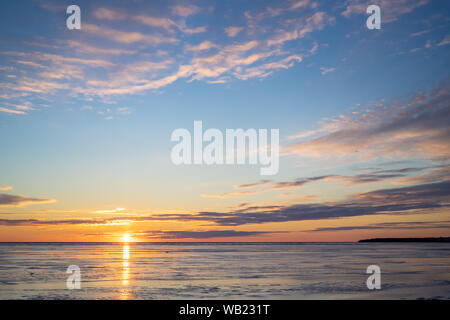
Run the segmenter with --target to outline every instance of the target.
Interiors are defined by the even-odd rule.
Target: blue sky
[[[22,222],[28,219],[55,222],[43,230],[44,239],[59,240],[67,238],[85,241],[89,222],[104,218],[103,210],[122,223],[100,232],[95,240],[115,240],[125,229],[141,241],[151,231],[159,235],[175,231],[202,232],[225,229],[218,221],[195,219],[180,225],[181,218],[176,216],[153,223],[120,219],[124,213],[137,219],[171,211],[194,216],[204,211],[234,213],[235,207],[259,207],[259,215],[270,214],[263,207],[272,206],[279,212],[308,211],[296,205],[343,205],[368,197],[365,193],[448,181],[448,90],[450,34],[449,6],[435,0],[361,1],[306,1],[130,1],[118,3],[107,1],[31,1],[2,3],[0,25],[0,131],[1,135],[0,210],[4,240],[41,240],[35,228],[41,222]],[[252,193],[238,193],[241,185],[259,183],[259,166],[175,166],[170,162],[171,134],[177,127],[192,130],[194,120],[202,120],[205,128],[280,128],[281,157],[279,173],[268,183],[257,185]],[[312,229],[346,225],[367,226],[376,223],[447,222],[448,218],[448,193],[441,198],[424,201],[423,207],[365,214],[363,205],[359,214],[302,219],[285,216],[276,222],[245,223],[238,231],[284,231],[279,233],[226,238],[240,240],[354,240],[363,236],[391,235],[392,227],[328,232],[306,232]],[[379,4],[382,14],[380,30],[367,30],[365,8],[370,4]],[[66,25],[66,7],[76,3],[81,9],[81,30],[67,30]],[[448,235],[448,228],[419,228],[415,225],[404,229],[408,234]],[[85,223],[68,223],[69,219],[85,219]],[[438,208],[426,206],[424,202],[441,204]]]

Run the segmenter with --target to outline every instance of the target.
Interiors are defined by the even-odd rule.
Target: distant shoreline
[[[450,237],[437,237],[433,238],[429,237],[431,238],[383,238],[363,239],[358,241],[359,243],[374,242],[427,242],[425,243],[434,242],[439,242],[450,243]]]

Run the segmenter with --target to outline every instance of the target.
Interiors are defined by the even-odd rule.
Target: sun
[[[125,233],[122,237],[122,242],[123,242],[127,243],[132,241],[132,239],[129,233]]]

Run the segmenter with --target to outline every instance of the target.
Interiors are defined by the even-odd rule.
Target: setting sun
[[[132,241],[132,239],[129,233],[125,233],[122,237],[122,242],[127,242],[127,243]]]

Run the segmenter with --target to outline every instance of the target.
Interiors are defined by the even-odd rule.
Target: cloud
[[[308,183],[312,182],[326,179],[330,177],[332,177],[328,175],[323,175],[325,176],[320,176],[305,178],[296,179],[295,181],[287,181],[277,182],[273,183],[272,190],[289,189],[295,189],[299,188]]]
[[[136,54],[137,52],[138,51],[132,50],[123,49],[115,48],[109,48],[99,47],[87,44],[80,41],[72,40],[68,40],[67,43],[68,47],[76,49],[79,52],[90,54],[107,55],[127,55]]]
[[[49,203],[55,202],[55,200],[49,199],[44,199],[32,198],[19,195],[1,194],[0,195],[0,206],[14,206],[18,207],[26,205],[34,204]]]
[[[155,28],[161,28],[170,33],[174,33],[176,28],[183,32],[190,34],[194,34],[203,32],[207,29],[204,27],[190,28],[186,27],[186,23],[184,19],[177,23],[171,19],[166,17],[150,16],[139,14],[129,14],[110,8],[99,8],[94,11],[94,15],[97,19],[104,20],[122,20],[127,19],[136,21],[144,25]],[[184,17],[185,18],[198,12],[199,8],[193,5],[187,6],[180,6],[172,7],[173,14]]]
[[[11,190],[14,188],[11,186],[0,186],[0,191],[6,191]]]
[[[194,5],[179,5],[172,7],[172,13],[179,16],[186,17],[197,14],[199,11],[200,13],[200,8]]]
[[[410,37],[417,37],[422,35],[425,34],[429,33],[432,30],[427,29],[429,30],[423,30],[418,32],[412,33],[411,32]]]
[[[106,222],[105,220],[85,219],[80,219],[58,220],[50,220],[28,219],[0,219],[0,225],[7,226],[28,226],[51,225],[69,225],[92,224],[105,224]]]
[[[242,237],[255,236],[264,234],[279,233],[277,232],[248,231],[222,230],[211,230],[207,231],[149,231],[145,233],[146,238],[169,239],[200,239],[221,238],[238,237]]]
[[[36,110],[32,107],[30,102],[25,102],[21,104],[3,103],[6,105],[14,108],[18,110],[28,111],[32,110]]]
[[[431,0],[419,0],[415,1],[405,0],[398,0],[394,1],[388,0],[378,0],[375,4],[381,7],[382,13],[382,23],[388,23],[396,21],[400,16],[407,14],[411,12],[417,8],[419,8],[427,4]],[[373,1],[363,0],[346,0],[345,10],[341,13],[344,17],[348,18],[353,15],[360,14],[367,15],[366,10],[368,6],[374,4]]]
[[[408,221],[406,222],[391,222],[381,223],[359,226],[350,226],[332,227],[328,227],[318,228],[311,230],[306,230],[303,232],[324,232],[343,231],[366,230],[387,230],[391,229],[398,230],[404,230],[427,229],[450,229],[450,221],[416,221],[412,222]]]
[[[234,38],[245,29],[247,33],[242,35],[243,40],[233,42],[225,41],[220,43],[218,38],[213,35],[224,30],[222,25],[218,31],[216,25],[200,26],[187,24],[190,16],[203,13],[208,17],[208,10],[204,10],[194,5],[177,5],[170,8],[169,16],[145,15],[147,11],[137,7],[129,10],[107,7],[94,8],[92,21],[83,22],[81,31],[82,38],[64,39],[54,39],[52,43],[41,46],[42,41],[27,41],[27,45],[38,46],[40,50],[52,50],[48,52],[1,52],[11,58],[5,63],[18,65],[14,70],[17,78],[0,83],[0,88],[8,97],[20,92],[26,95],[52,95],[62,91],[66,94],[92,99],[96,96],[101,99],[114,95],[133,94],[150,90],[157,90],[181,79],[191,82],[197,80],[213,84],[230,82],[234,79],[245,81],[251,79],[263,79],[282,69],[289,69],[316,52],[317,42],[309,54],[300,46],[285,45],[286,41],[302,38],[314,31],[320,31],[335,20],[322,11],[316,11],[316,3],[309,1],[300,1],[285,4],[278,8],[265,7],[262,12],[246,15],[256,28],[249,31],[247,27],[233,26],[224,27],[228,36]],[[155,67],[147,72],[141,72],[134,66],[142,65],[144,70],[150,62]],[[169,57],[172,63],[169,67],[160,57]],[[279,17],[276,21],[265,23],[264,18]],[[12,108],[3,107],[2,112],[11,112]],[[292,11],[296,11],[297,19],[291,19]],[[135,69],[135,74],[126,70],[130,67]],[[191,37],[204,32],[199,41],[199,36]],[[148,45],[155,49],[148,51]],[[246,37],[251,31],[253,36]],[[181,48],[186,48],[181,52],[177,52]]]
[[[177,72],[173,74],[160,79],[154,80],[140,79],[141,81],[134,82],[129,85],[123,85],[110,87],[112,84],[105,86],[97,88],[93,87],[85,88],[77,88],[76,92],[87,95],[96,95],[103,96],[112,95],[131,94],[147,90],[156,89],[166,86],[176,81],[181,78],[185,78],[189,76],[193,73],[192,67],[188,66],[180,66]],[[103,82],[97,82],[97,84],[101,84]],[[89,83],[95,84],[95,82],[91,82]],[[120,79],[117,80],[121,81]]]
[[[230,37],[234,37],[238,35],[243,29],[242,27],[230,26],[226,28],[225,29],[225,33]]]
[[[252,206],[245,204],[225,212],[211,211],[202,211],[185,214],[175,214],[169,213],[144,216],[118,216],[105,219],[80,219],[58,220],[19,219],[0,219],[0,225],[18,226],[23,225],[47,225],[70,224],[102,224],[106,225],[158,221],[183,221],[208,222],[220,226],[237,226],[241,225],[296,221],[312,221],[374,215],[405,215],[417,213],[425,214],[449,208],[450,188],[450,181],[397,188],[383,189],[356,194],[343,201],[335,202],[294,204],[286,206],[281,205]]]
[[[253,20],[258,21],[265,21],[271,18],[277,17],[284,14],[301,9],[309,8],[313,9],[317,8],[317,3],[310,0],[302,0],[295,2],[290,5],[286,6],[282,6],[275,8],[267,6],[261,11],[257,13],[251,13],[248,11],[244,12],[244,16],[251,21],[250,25],[253,25]]]
[[[137,21],[138,21],[143,24],[148,26],[158,28],[162,28],[169,32],[173,32],[173,28],[177,26],[176,25],[175,22],[168,18],[155,17],[140,15],[137,16],[133,18]]]
[[[219,194],[201,194],[201,197],[208,198],[216,198],[220,199],[231,198],[235,196],[252,195],[268,191],[268,189],[258,189],[260,190],[247,191],[243,191],[231,192]]]
[[[444,84],[429,93],[419,93],[412,100],[401,104],[393,102],[387,106],[376,106],[354,114],[340,116],[334,119],[324,121],[318,131],[326,133],[318,137],[289,145],[284,148],[285,154],[296,154],[302,157],[323,158],[329,157],[334,159],[345,158],[355,160],[366,160],[382,158],[393,158],[400,159],[405,158],[446,159],[450,158],[450,147],[448,143],[450,136],[450,129],[448,125],[450,121],[450,89],[448,85]]]
[[[139,61],[132,63],[127,64],[119,70],[110,73],[108,79],[104,80],[88,80],[87,83],[92,90],[97,90],[97,88],[111,89],[118,88],[122,88],[126,86],[138,85],[147,82],[144,77],[149,73],[158,72],[167,69],[173,63],[173,59],[165,59],[158,62],[144,61]]]
[[[269,46],[280,45],[287,41],[290,41],[305,37],[308,34],[314,31],[322,30],[326,26],[335,22],[335,18],[328,16],[324,11],[320,11],[315,13],[307,18],[305,23],[301,23],[297,26],[294,26],[288,30],[281,30],[274,36],[270,39],[266,41]]]
[[[296,9],[305,7],[311,4],[311,1],[309,0],[299,0],[301,1],[297,1],[292,4],[289,9],[291,10],[295,10]]]
[[[290,181],[280,181],[262,180],[258,182],[234,186],[235,189],[250,189],[262,186],[267,186],[267,188],[248,191],[231,192],[219,194],[202,194],[201,196],[207,198],[215,198],[224,199],[231,198],[235,196],[251,195],[271,191],[298,189],[309,183],[323,180],[328,181],[335,181],[344,182],[351,185],[380,182],[388,180],[395,179],[397,184],[403,184],[426,183],[437,182],[445,180],[450,180],[450,168],[437,165],[438,166],[418,167],[411,167],[396,169],[373,169],[368,172],[351,176],[334,174],[300,178]],[[432,171],[422,175],[414,176],[410,176],[410,174],[432,169]]]
[[[322,67],[320,68],[321,72],[322,75],[326,75],[326,74],[334,71],[337,70],[333,67],[325,68],[327,67]]]
[[[440,181],[450,180],[450,166],[446,165],[439,166],[435,166],[432,170],[420,175],[412,176],[406,176],[395,183],[399,184],[409,184],[430,183]]]
[[[375,203],[381,200],[384,203],[400,204],[405,203],[418,203],[433,202],[438,205],[442,203],[443,206],[450,206],[450,205],[447,201],[450,194],[450,181],[443,181],[434,183],[418,185],[400,188],[388,189],[382,189],[358,194],[353,196],[357,200],[367,203]]]
[[[294,66],[295,62],[300,62],[304,59],[298,55],[293,55],[282,59],[278,61],[268,63],[255,67],[248,68],[240,72],[235,74],[237,78],[242,80],[246,80],[250,78],[254,78],[256,77],[263,78],[268,76],[278,69],[288,69]]]
[[[122,20],[126,18],[126,15],[120,11],[109,8],[105,8],[101,7],[103,8],[98,8],[94,11],[94,15],[97,19],[104,20]]]
[[[124,115],[128,115],[132,113],[131,109],[127,107],[120,107],[116,109],[116,112],[119,114]]]
[[[43,65],[32,61],[29,61],[17,60],[14,62],[27,66],[29,66],[37,68],[45,68],[47,67]]]
[[[186,50],[191,51],[196,51],[194,52],[208,50],[212,48],[216,48],[218,46],[211,42],[207,40],[206,40],[197,45],[188,45],[186,46]]]
[[[3,107],[0,107],[0,112],[11,114],[18,114],[22,115],[26,113],[25,112],[11,109]]]
[[[403,178],[397,181],[406,181],[406,179],[411,179],[415,178],[409,175],[409,174],[418,172],[430,169],[431,167],[408,167],[410,168],[392,169],[376,169],[369,172],[351,176],[337,175],[333,175],[326,178],[328,180],[333,180],[346,182],[348,184],[352,185],[366,183],[382,182],[387,180]],[[439,178],[434,180],[429,180],[426,182],[432,182],[443,181]]]
[[[172,37],[162,36],[158,35],[146,34],[136,31],[132,32],[124,31],[117,30],[104,27],[100,27],[92,24],[84,23],[83,26],[82,31],[98,36],[107,38],[113,41],[125,44],[140,43],[144,43],[155,46],[160,44],[169,43],[176,43],[179,41]]]
[[[88,66],[93,67],[110,67],[114,65],[114,64],[108,61],[101,59],[87,59],[75,57],[70,57],[56,54],[36,52],[29,53],[10,51],[4,51],[0,53],[0,54],[9,56],[27,58],[34,60],[39,60],[48,63],[56,65],[59,67],[67,66],[67,64],[72,64]],[[46,69],[50,68],[50,65],[45,65],[37,63],[32,61],[28,61],[16,60],[19,64]]]
[[[288,206],[250,207],[224,212],[205,211],[190,215],[165,214],[153,217],[157,220],[209,221],[222,226],[233,226],[274,222],[303,221],[331,219],[372,215],[399,215],[417,212],[425,214],[436,209],[448,208],[450,204],[448,200],[450,196],[450,181],[391,189],[382,189],[353,195],[345,201],[319,204],[296,204]]]
[[[260,182],[247,184],[237,185],[234,186],[235,189],[244,189],[258,187],[264,185],[266,185],[272,183],[272,181],[270,180],[261,180]]]
[[[294,197],[294,200],[308,200],[315,199],[318,197],[314,195],[299,195]]]
[[[112,87],[109,81],[104,82],[109,88],[101,87],[77,88],[78,93],[82,93],[88,95],[98,95],[131,94],[146,90],[161,88],[174,82],[181,78],[190,78],[189,81],[207,79],[215,79],[219,78],[226,81],[225,74],[230,74],[235,76],[236,78],[244,80],[250,78],[261,78],[266,76],[275,70],[282,68],[289,68],[296,62],[302,61],[301,57],[296,55],[287,57],[280,60],[260,65],[259,67],[251,67],[251,65],[279,54],[279,50],[265,50],[263,44],[255,40],[243,43],[229,45],[218,49],[217,52],[211,55],[195,57],[187,64],[179,66],[178,70],[168,76],[154,80],[140,79],[139,83],[128,86],[123,85]],[[201,48],[195,48],[196,50],[208,47],[208,43],[204,43]],[[257,53],[248,53],[257,50]],[[90,80],[88,84],[94,84]],[[103,82],[97,82],[98,85]]]
[[[177,26],[181,32],[182,32],[189,35],[197,34],[206,32],[207,29],[206,26],[200,26],[192,28],[187,27],[185,22],[184,21],[177,23]]]
[[[24,92],[37,93],[52,93],[64,89],[69,89],[69,83],[64,83],[53,81],[48,81],[40,79],[34,79],[25,77],[20,79],[19,79],[17,84],[10,84],[12,83],[4,84],[0,84],[0,88],[8,89],[16,91]],[[16,111],[12,113],[23,114],[23,111]],[[7,108],[2,108],[4,112],[8,112]]]
[[[442,41],[437,44],[437,46],[442,46],[450,44],[450,35],[446,35]]]

